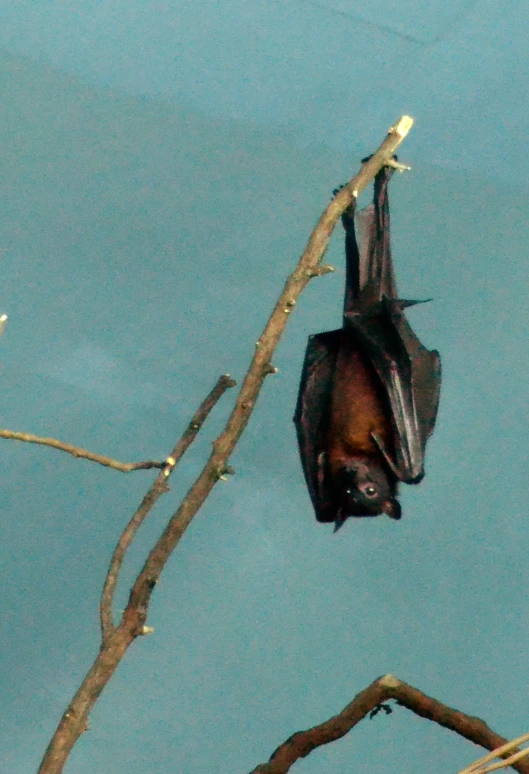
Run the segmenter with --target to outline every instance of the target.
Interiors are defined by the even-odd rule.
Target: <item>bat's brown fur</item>
[[[393,442],[390,416],[385,404],[381,385],[372,365],[355,344],[344,337],[345,341],[339,352],[334,373],[329,425],[327,434],[328,444],[327,452],[329,465],[332,472],[337,472],[352,457],[379,457],[379,451],[372,437],[372,433],[376,434],[383,442],[386,448],[392,448]]]

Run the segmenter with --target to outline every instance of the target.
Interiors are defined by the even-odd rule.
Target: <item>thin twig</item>
[[[74,744],[86,728],[89,712],[135,638],[150,631],[145,625],[151,594],[169,557],[196,513],[217,481],[230,471],[227,462],[250,417],[264,380],[268,374],[273,373],[272,356],[299,296],[311,278],[324,274],[330,269],[320,265],[336,223],[345,210],[390,159],[409,131],[413,123],[411,118],[404,116],[390,130],[376,153],[366,162],[353,180],[339,191],[321,216],[294,271],[287,280],[285,286],[260,338],[231,415],[223,431],[214,444],[211,456],[149,555],[132,588],[128,604],[118,625],[113,629],[63,716],[43,758],[38,774],[60,774]]]
[[[183,434],[170,454],[166,459],[162,470],[157,477],[138,508],[123,531],[115,548],[104,584],[100,605],[100,617],[103,647],[107,642],[114,629],[112,612],[113,598],[120,570],[125,554],[141,524],[161,495],[168,491],[167,480],[183,455],[195,438],[210,412],[227,389],[237,384],[229,375],[222,375],[194,415]]]
[[[494,750],[507,741],[490,729],[485,722],[478,718],[464,714],[432,698],[393,676],[389,674],[375,681],[359,694],[340,713],[321,724],[305,731],[295,733],[274,751],[269,761],[256,767],[250,774],[286,774],[296,761],[307,756],[315,749],[343,737],[370,713],[385,701],[392,699],[421,717],[432,721],[457,733],[468,740],[489,750]],[[529,762],[512,761],[513,767],[521,774],[529,774]]]
[[[124,463],[113,459],[61,441],[53,438],[46,437],[42,437],[29,433],[20,432],[4,429],[0,429],[0,438],[20,441],[47,446],[63,451],[77,458],[83,458],[124,473],[142,469],[164,468],[165,463],[162,461],[147,461],[132,463]]]
[[[529,747],[522,750],[518,749],[519,745],[529,741],[529,732],[495,749],[486,755],[473,762],[472,764],[459,772],[459,774],[484,774],[491,771],[507,767],[526,756],[529,755]],[[496,758],[504,758],[499,762],[494,763],[487,765]],[[507,756],[510,751],[515,750],[514,754]]]

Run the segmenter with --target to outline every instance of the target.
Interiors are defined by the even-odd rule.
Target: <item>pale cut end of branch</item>
[[[405,138],[413,126],[414,120],[411,116],[403,115],[396,124],[389,129],[388,134],[398,134],[401,138]]]
[[[237,382],[232,378],[230,374],[226,373],[227,374],[223,374],[220,378],[223,382],[223,383],[227,388],[231,388],[237,386]]]
[[[397,688],[401,685],[401,681],[392,674],[389,673],[379,679],[379,683],[383,686],[389,688]]]
[[[0,316],[0,335],[2,334],[5,328],[7,321],[8,317],[5,313]]]

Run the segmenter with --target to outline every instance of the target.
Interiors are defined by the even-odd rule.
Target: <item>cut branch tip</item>
[[[398,134],[402,138],[406,137],[412,127],[414,122],[413,118],[407,115],[403,115],[396,124],[389,129],[388,134]]]
[[[235,387],[237,383],[231,376],[230,374],[225,374],[221,376],[219,381],[221,381],[223,385],[229,388]]]
[[[379,678],[379,682],[382,686],[390,688],[396,688],[401,685],[401,681],[392,674],[389,673]]]

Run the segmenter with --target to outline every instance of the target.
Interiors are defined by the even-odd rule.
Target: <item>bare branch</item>
[[[110,620],[104,620],[110,633],[80,687],[63,716],[46,752],[38,774],[60,774],[74,744],[86,728],[89,712],[129,647],[136,637],[146,633],[148,629],[145,625],[151,594],[169,557],[197,512],[218,480],[229,471],[228,460],[250,417],[265,378],[273,370],[272,357],[297,299],[312,277],[325,273],[320,264],[337,221],[345,210],[390,159],[409,131],[413,123],[411,118],[404,116],[390,130],[378,150],[361,168],[360,172],[336,194],[320,218],[295,269],[288,279],[260,338],[234,407],[224,430],[214,443],[212,455],[150,553],[132,588],[128,604],[117,627],[113,628]]]
[[[255,353],[238,395],[235,406],[223,432],[215,442],[211,456],[204,468],[150,553],[133,587],[124,617],[137,621],[136,626],[141,627],[145,622],[150,595],[168,559],[196,513],[210,492],[218,478],[218,471],[223,470],[251,415],[264,380],[269,371],[273,353],[286,326],[289,315],[294,308],[298,297],[311,279],[320,274],[320,263],[326,250],[334,227],[344,211],[394,154],[413,124],[413,120],[405,115],[389,131],[388,135],[374,155],[366,162],[352,181],[339,191],[321,216],[295,269],[288,279],[262,334],[256,345]]]
[[[393,699],[419,716],[432,721],[457,733],[468,740],[489,750],[493,750],[505,744],[506,740],[494,732],[479,718],[467,715],[446,705],[389,674],[375,681],[359,694],[337,715],[325,722],[308,730],[295,733],[274,751],[269,761],[256,767],[250,774],[286,774],[296,761],[307,756],[315,749],[343,737],[363,719],[385,701]],[[512,766],[521,774],[529,774],[529,762],[512,760]],[[495,751],[506,758],[508,752]]]
[[[15,440],[47,446],[63,451],[77,458],[81,458],[89,460],[118,471],[126,473],[142,469],[163,468],[166,463],[158,461],[146,461],[134,463],[124,463],[113,459],[58,440],[53,438],[46,437],[42,437],[29,433],[20,432],[4,429],[0,429],[0,438]]]
[[[0,314],[0,335],[2,334],[4,330],[7,323],[8,318],[6,314],[2,314],[1,316]]]
[[[141,524],[161,495],[168,491],[167,480],[183,455],[192,443],[210,412],[227,389],[237,384],[229,375],[222,375],[194,415],[185,431],[166,460],[161,471],[122,533],[113,554],[103,588],[100,606],[100,617],[103,646],[107,643],[114,629],[112,614],[113,597],[119,574],[125,554]]]

